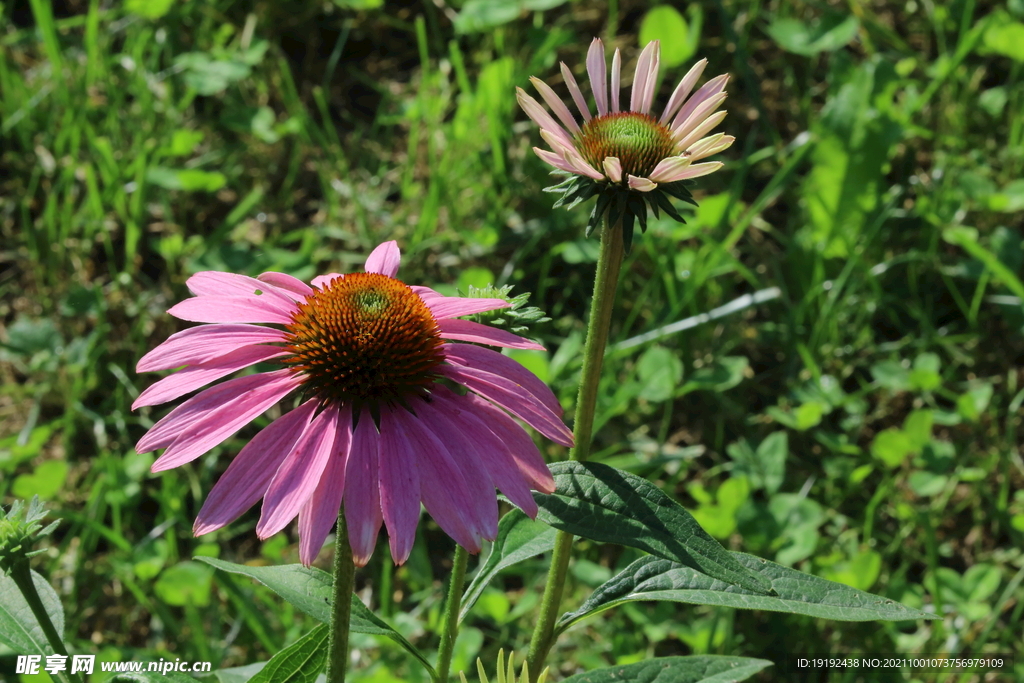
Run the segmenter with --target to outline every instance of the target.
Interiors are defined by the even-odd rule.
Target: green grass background
[[[726,168],[693,186],[701,208],[684,207],[687,225],[654,220],[625,263],[599,405],[596,458],[648,477],[684,504],[724,544],[941,614],[941,622],[858,624],[667,603],[631,604],[571,629],[551,653],[555,676],[658,655],[717,653],[781,659],[800,653],[1019,653],[1015,679],[1023,681],[1024,473],[1018,430],[1024,393],[1024,223],[1024,1],[798,2],[747,0],[655,4],[628,0],[398,1],[4,0],[0,19],[0,501],[39,494],[64,521],[36,565],[63,597],[71,648],[109,660],[212,659],[215,669],[263,660],[313,627],[310,620],[263,588],[191,560],[196,554],[271,565],[298,561],[294,530],[257,542],[258,507],[217,533],[195,540],[189,530],[205,495],[237,450],[272,414],[189,466],[155,476],[132,445],[167,408],[128,410],[133,398],[156,377],[134,374],[137,358],[183,325],[163,312],[187,294],[183,281],[196,270],[285,271],[300,277],[358,268],[376,243],[397,238],[403,250],[402,278],[450,293],[492,283],[514,285],[553,319],[531,330],[550,352],[514,354],[553,386],[571,416],[597,247],[581,235],[588,208],[551,211],[548,169],[531,151],[540,135],[515,105],[514,88],[536,74],[566,94],[556,71],[561,59],[583,80],[585,50],[594,35],[623,50],[628,83],[642,43],[663,38],[660,104],[694,59],[709,58],[708,77],[729,71]],[[357,578],[359,594],[419,647],[433,649],[452,544],[431,522],[423,523],[411,561],[393,570],[384,544]],[[459,639],[454,670],[527,643],[547,565],[539,558],[509,570],[486,592]],[[568,588],[567,610],[636,556],[632,551],[580,541]],[[389,642],[356,636],[358,681],[425,680],[415,663]],[[899,672],[828,676],[828,681],[904,681]],[[14,653],[0,649],[0,677],[13,681]],[[759,680],[827,680],[769,669]],[[977,676],[926,674],[919,681],[973,681]],[[548,444],[552,461],[567,454]]]

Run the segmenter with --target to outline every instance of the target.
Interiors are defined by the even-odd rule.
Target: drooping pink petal
[[[576,152],[575,148],[566,146],[558,137],[540,128],[540,135],[549,145],[553,152],[564,158],[565,152]]]
[[[554,481],[549,469],[533,440],[508,414],[488,401],[472,393],[459,397],[460,402],[471,406],[474,413],[507,447],[517,466],[531,488],[546,493],[552,493],[555,489]]]
[[[436,320],[452,318],[509,307],[511,304],[503,299],[489,298],[443,297],[439,300],[433,299],[424,301]]]
[[[327,463],[312,495],[301,508],[299,514],[300,560],[306,567],[312,564],[323,545],[325,539],[337,522],[344,492],[348,458],[352,441],[352,423],[351,406],[343,403],[338,410],[339,414],[333,448],[328,457]]]
[[[681,80],[672,94],[660,119],[660,123],[664,124],[674,115],[683,104],[702,74],[707,64],[707,59],[702,59],[695,64]]]
[[[703,139],[702,139],[691,145],[688,151],[691,163],[723,151],[731,146],[735,141],[734,136],[727,136],[723,133],[719,133]]]
[[[189,328],[174,334],[142,357],[135,368],[137,373],[172,369],[187,365],[196,365],[211,361],[246,346],[285,341],[285,332],[272,328],[238,324],[214,324]]]
[[[705,163],[693,164],[683,171],[680,180],[700,177],[714,172],[720,169],[725,165],[721,162],[707,162]]]
[[[510,380],[521,386],[535,397],[549,410],[557,416],[563,415],[563,409],[549,387],[535,375],[515,360],[489,349],[465,344],[444,344],[443,348],[446,358],[450,362],[495,374]]]
[[[565,82],[576,105],[585,121],[590,121],[592,117],[585,99],[572,73],[564,63],[560,63],[561,73]]]
[[[621,69],[621,55],[620,51],[617,47],[612,59],[610,91],[611,105],[611,111],[616,113],[620,111]]]
[[[575,172],[573,167],[559,155],[533,146],[533,150],[537,156],[550,165],[561,170],[569,172]]]
[[[651,68],[655,58],[655,54],[659,49],[660,41],[650,41],[641,53],[636,69],[631,91],[630,110],[635,112],[639,111],[643,113],[642,109],[648,81],[651,77]]]
[[[650,181],[657,183],[668,183],[677,181],[677,175],[690,165],[690,158],[681,156],[674,156],[661,160],[653,170],[650,175]]]
[[[544,346],[525,338],[502,330],[466,320],[452,319],[445,319],[437,322],[442,338],[509,348],[537,350],[544,350]]]
[[[712,79],[706,83],[686,102],[675,116],[670,127],[674,131],[685,121],[689,118],[694,111],[709,99],[721,93],[724,89],[729,78],[729,74],[723,74]]]
[[[599,115],[604,115],[608,113],[608,88],[606,66],[606,60],[602,41],[598,38],[594,38],[588,51],[586,63],[592,90]]]
[[[187,426],[187,431],[181,431],[177,437],[151,467],[153,473],[171,469],[196,459],[221,443],[284,397],[298,386],[299,381],[289,369],[248,376],[231,381],[239,383],[238,387],[249,387],[235,397],[206,412],[203,418]],[[255,382],[241,384],[241,380],[250,380],[257,378]]]
[[[482,444],[470,440],[469,435],[450,419],[453,409],[440,403],[422,401],[415,404],[416,413],[421,425],[434,434],[447,449],[453,463],[462,475],[466,485],[463,496],[471,515],[469,525],[477,537],[493,541],[497,537],[498,509],[494,482],[480,454]]]
[[[574,172],[584,175],[596,180],[603,180],[604,176],[586,161],[574,150],[572,151],[566,151],[563,156],[573,167]]]
[[[580,129],[571,112],[553,90],[539,78],[531,77],[530,81],[541,95],[552,111],[563,125],[567,129],[573,133],[579,133]]]
[[[615,183],[620,183],[622,179],[622,168],[620,160],[616,157],[606,157],[603,162],[603,168],[608,178]]]
[[[527,115],[530,118],[542,129],[547,130],[551,133],[557,136],[568,146],[572,146],[572,139],[562,126],[559,125],[544,109],[539,103],[520,88],[517,88],[517,99],[521,107]]]
[[[328,285],[336,279],[345,277],[345,274],[331,273],[315,277],[311,282],[311,285],[316,288],[321,290],[325,289]]]
[[[454,463],[446,445],[418,418],[400,408],[393,411],[392,416],[396,425],[416,446],[416,465],[421,481],[420,496],[427,511],[444,531],[458,543],[474,554],[480,550],[480,534],[469,499],[470,491],[462,474]]]
[[[572,445],[572,434],[556,415],[527,390],[512,381],[497,375],[466,366],[454,365],[441,365],[436,368],[437,373],[454,380],[509,411],[555,442],[568,446]]]
[[[223,527],[235,519],[263,497],[278,468],[305,430],[320,400],[314,398],[282,416],[260,431],[235,457],[212,489],[196,519],[193,529],[194,535],[199,536]]]
[[[727,93],[720,93],[705,101],[691,113],[689,117],[673,130],[672,136],[674,140],[679,141],[689,138],[689,144],[703,136],[703,131],[695,137],[689,137],[703,125],[706,121],[714,118],[713,113],[727,97]],[[720,122],[726,112],[718,112]]]
[[[647,192],[651,191],[657,187],[657,183],[654,182],[647,178],[638,177],[633,175],[628,175],[627,178],[628,186],[633,190],[643,192]]]
[[[293,299],[277,289],[274,285],[257,279],[239,274],[215,271],[203,271],[191,276],[186,283],[190,291],[199,296],[248,297],[260,297],[265,299],[268,306],[284,310],[292,310],[294,306]]]
[[[258,280],[275,286],[283,293],[290,296],[298,301],[303,301],[305,298],[313,293],[313,289],[308,285],[300,280],[288,274],[276,272],[265,272],[257,277]]]
[[[710,116],[702,123],[694,129],[677,143],[676,147],[680,149],[687,150],[694,144],[698,142],[703,136],[720,123],[727,115],[728,111],[720,111]]]
[[[388,277],[394,278],[400,266],[400,252],[396,241],[392,240],[378,245],[371,253],[367,259],[365,265],[365,272],[382,274]]]
[[[289,354],[283,348],[271,346],[246,346],[219,357],[202,365],[193,366],[177,372],[156,382],[145,390],[132,404],[132,410],[145,406],[156,405],[170,401],[241,369],[271,358]]]
[[[383,519],[380,499],[378,475],[379,463],[379,437],[369,410],[363,409],[353,435],[346,472],[344,499],[346,519],[353,558],[357,566],[365,566],[372,555]]]
[[[292,323],[291,310],[285,309],[268,300],[268,297],[214,296],[201,296],[187,299],[168,309],[168,313],[180,319],[193,322],[212,323],[273,323],[286,325]]]
[[[391,554],[395,563],[401,565],[407,560],[412,548],[420,513],[421,481],[419,470],[419,449],[414,449],[404,431],[400,418],[396,416],[396,409],[383,405],[380,412],[379,467],[379,493],[383,519],[388,531]]]
[[[473,446],[472,454],[482,462],[495,486],[530,517],[535,518],[537,511],[537,506],[529,490],[526,477],[522,472],[509,450],[509,446],[492,432],[485,423],[475,409],[473,404],[440,385],[431,394],[432,399],[452,424],[457,432],[464,434]]]
[[[260,519],[257,525],[257,536],[262,540],[280,531],[297,516],[305,503],[312,497],[331,458],[335,453],[335,445],[339,431],[339,408],[329,404],[308,426],[279,467],[265,494]],[[338,508],[332,514],[337,518]]]
[[[258,389],[269,381],[277,381],[286,370],[275,373],[251,375],[230,380],[205,390],[180,405],[159,421],[141,438],[136,447],[137,453],[144,453],[171,445],[183,432],[193,430],[211,414],[219,411],[226,405]],[[295,376],[291,381],[291,388],[297,387],[301,380]]]

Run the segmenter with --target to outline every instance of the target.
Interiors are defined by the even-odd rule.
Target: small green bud
[[[6,512],[0,507],[0,570],[9,574],[15,566],[25,562],[31,557],[45,551],[43,550],[30,551],[37,539],[51,533],[59,523],[58,520],[43,528],[40,522],[48,513],[37,496],[34,496],[26,509],[23,501],[16,499]]]

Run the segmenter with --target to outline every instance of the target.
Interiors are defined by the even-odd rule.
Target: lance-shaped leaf
[[[483,562],[463,597],[463,604],[459,617],[459,623],[463,620],[482,593],[487,584],[502,570],[512,565],[550,550],[554,547],[556,532],[552,527],[540,522],[531,520],[521,510],[513,509],[499,521],[498,534],[487,557]]]
[[[250,679],[248,683],[314,683],[326,664],[328,653],[329,628],[325,625],[321,625],[291,645],[274,655],[260,671]]]
[[[564,614],[558,622],[558,629],[563,630],[580,620],[626,602],[659,600],[784,612],[844,621],[893,621],[937,618],[936,615],[910,608],[892,600],[814,576],[748,554],[732,553],[737,561],[770,582],[776,593],[772,596],[754,593],[709,577],[681,564],[652,556],[643,556],[597,589],[576,611]]]
[[[28,654],[44,656],[53,654],[50,644],[30,607],[12,578],[0,570],[0,643],[9,647],[18,654]],[[46,579],[34,571],[31,571],[32,580],[45,610],[58,634],[64,636],[64,612],[58,595]]]
[[[208,557],[196,557],[196,559],[228,572],[247,576],[265,585],[295,607],[325,624],[329,624],[331,620],[332,590],[333,580],[331,575],[319,569],[297,565],[289,565],[265,567],[251,567]],[[351,598],[350,630],[354,632],[388,637],[414,656],[434,676],[434,669],[425,656],[400,634],[373,613],[353,594]]]
[[[767,660],[742,657],[705,655],[707,656],[667,657],[654,659],[627,665],[610,667],[571,676],[563,680],[563,683],[621,683],[627,681],[631,683],[732,683],[745,680],[774,663]]]
[[[550,468],[557,488],[553,494],[533,493],[540,508],[538,519],[558,529],[596,541],[614,543],[640,549],[662,558],[678,562],[720,581],[760,594],[772,594],[771,582],[744,566],[706,532],[684,508],[645,479],[603,464],[568,461],[553,464]]]

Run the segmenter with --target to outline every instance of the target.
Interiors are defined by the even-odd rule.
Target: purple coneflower
[[[726,98],[725,87],[729,75],[716,76],[690,96],[708,61],[697,62],[677,85],[660,117],[656,118],[651,112],[659,66],[660,41],[649,42],[638,59],[628,110],[620,106],[621,53],[617,48],[612,61],[609,85],[603,42],[595,37],[587,55],[587,69],[598,115],[593,115],[569,68],[562,62],[560,70],[583,120],[582,126],[560,97],[544,81],[532,76],[531,81],[556,117],[552,117],[536,100],[517,87],[517,97],[521,107],[540,128],[542,136],[552,150],[533,148],[538,156],[570,179],[549,189],[563,195],[555,205],[569,203],[570,207],[597,194],[598,200],[587,229],[588,235],[609,209],[611,224],[621,217],[625,220],[627,244],[631,235],[634,216],[645,229],[647,205],[657,214],[659,208],[682,222],[667,196],[693,202],[682,181],[713,173],[724,165],[720,162],[694,163],[728,148],[736,138],[719,133],[707,135],[727,114],[717,110]]]
[[[258,362],[277,362],[285,367],[228,380],[190,398],[157,423],[136,445],[139,453],[166,448],[151,469],[157,472],[180,466],[205,454],[283,398],[299,393],[301,402],[258,433],[235,458],[207,497],[193,528],[197,536],[225,526],[262,498],[264,502],[256,534],[264,540],[299,517],[300,559],[308,566],[315,558],[337,518],[343,501],[353,558],[360,567],[370,559],[382,521],[388,529],[392,558],[399,564],[409,558],[422,502],[444,531],[470,552],[479,552],[481,539],[493,540],[497,533],[496,487],[532,518],[538,511],[529,489],[552,493],[554,480],[532,440],[509,413],[558,443],[572,446],[572,434],[560,420],[562,410],[549,388],[516,361],[476,344],[523,349],[544,348],[526,339],[460,317],[509,306],[503,299],[446,297],[426,287],[409,286],[394,278],[401,260],[397,243],[380,244],[366,260],[365,273],[331,274],[314,278],[311,286],[283,273],[266,273],[256,278],[221,272],[200,272],[186,282],[195,295],[167,311],[180,319],[207,324],[177,333],[139,360],[137,372],[187,367],[153,384],[137,398],[132,409],[167,402]]]

